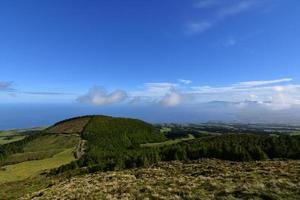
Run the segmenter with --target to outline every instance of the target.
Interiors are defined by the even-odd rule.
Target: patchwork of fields
[[[62,135],[47,135],[34,140],[26,144],[22,153],[18,153],[10,155],[4,162],[4,166],[0,167],[0,183],[23,180],[24,179],[40,173],[45,170],[52,169],[71,162],[71,161],[75,160],[74,153],[76,147],[80,140],[79,136],[75,135]]]
[[[25,138],[26,136],[26,132],[31,131],[43,130],[45,128],[43,127],[38,127],[34,128],[24,129],[6,130],[0,131],[0,145],[9,143],[21,140]]]
[[[12,142],[24,139],[25,137],[25,136],[20,134],[15,131],[0,131],[0,145],[2,144],[6,144]]]

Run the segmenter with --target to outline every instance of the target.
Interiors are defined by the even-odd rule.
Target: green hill
[[[0,166],[2,170],[0,170],[0,182],[5,181],[5,177],[11,177],[9,181],[20,180],[29,176],[37,173],[42,170],[59,167],[64,164],[66,164],[58,170],[65,170],[82,167],[93,167],[102,164],[102,169],[109,167],[108,169],[123,168],[124,164],[118,165],[116,163],[124,160],[128,153],[136,152],[139,148],[140,144],[166,141],[164,135],[151,125],[140,120],[124,118],[117,118],[106,116],[82,116],[61,121],[42,131],[38,131],[22,140],[3,145],[0,145]],[[13,171],[31,172],[29,173],[18,174],[18,178],[13,176]],[[68,152],[65,157],[57,156],[64,152]],[[55,159],[55,164],[51,163],[54,159],[52,158],[63,158],[63,160]],[[32,167],[35,162],[40,166],[36,168]],[[28,165],[31,169],[25,170]]]
[[[88,117],[77,118],[58,123],[57,126],[52,127],[52,130],[58,127],[64,127],[76,122],[73,120],[89,119],[82,129],[80,134],[82,139],[85,141],[85,154],[77,161],[62,167],[58,171],[63,171],[80,167],[87,167],[102,170],[110,170],[126,168],[126,162],[132,158],[130,157],[137,157],[137,154],[141,154],[141,150],[140,145],[146,143],[162,142],[166,140],[165,136],[157,129],[152,125],[136,119],[122,118],[118,118],[106,116],[86,116]]]

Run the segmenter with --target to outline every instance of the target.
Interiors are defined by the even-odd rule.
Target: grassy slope
[[[45,135],[34,140],[28,143],[25,147],[23,153],[19,153],[15,154],[9,156],[5,162],[7,165],[1,168],[0,173],[0,182],[6,182],[22,180],[29,177],[37,174],[43,170],[55,168],[68,163],[75,160],[73,152],[75,148],[79,141],[79,137],[74,135]]]
[[[184,163],[176,161],[174,162],[163,162],[148,168],[143,168],[114,172],[102,172],[73,177],[68,180],[57,182],[52,186],[30,195],[22,199],[59,199],[63,197],[66,199],[162,199],[288,199],[300,199],[300,161],[289,160],[285,161],[236,162],[224,161],[212,159],[205,159]]]
[[[51,169],[68,163],[74,160],[75,160],[73,153],[74,148],[70,148],[63,151],[62,152],[57,154],[50,158],[40,160],[30,161],[20,163],[3,167],[1,171],[0,172],[0,183],[2,183],[22,180],[37,174],[43,170]]]
[[[24,148],[24,152],[11,155],[4,161],[6,165],[10,164],[14,164],[26,161],[35,160],[39,160],[52,157],[52,156],[65,150],[66,149],[73,148],[77,145],[79,141],[79,137],[74,135],[60,135],[56,134],[58,135],[46,135],[38,138],[28,143]]]
[[[48,135],[42,136],[42,137],[32,141],[25,146],[24,151],[25,152],[48,151],[47,150],[51,149],[55,149],[70,148],[77,144],[79,137],[75,135],[70,135],[56,134],[54,135]]]
[[[6,144],[12,142],[13,142],[24,139],[25,137],[25,136],[20,134],[20,133],[17,132],[12,130],[7,130],[9,131],[0,131],[0,145],[2,144]]]
[[[74,118],[66,120],[59,122],[52,126],[47,129],[46,132],[51,133],[81,133],[88,122],[90,121],[91,117],[85,116],[87,117],[82,117]]]
[[[21,140],[25,138],[25,136],[14,136],[10,137],[0,137],[0,145],[3,144],[5,144]]]
[[[24,139],[28,132],[35,131],[37,131],[45,129],[44,127],[38,127],[34,128],[20,129],[8,130],[0,131],[0,145],[3,144],[5,144],[17,141]]]

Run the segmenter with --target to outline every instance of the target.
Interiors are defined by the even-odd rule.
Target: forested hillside
[[[165,141],[163,134],[158,132],[153,126],[138,120],[119,118],[114,118],[101,116],[97,116],[92,118],[86,126],[81,135],[83,139],[87,141],[85,154],[80,159],[69,164],[61,167],[57,170],[53,170],[53,173],[63,172],[74,169],[85,167],[83,171],[91,172],[101,170],[110,170],[123,169],[135,167],[146,166],[160,161],[183,160],[193,160],[201,158],[214,158],[237,161],[242,161],[263,160],[277,158],[300,159],[300,136],[277,136],[246,134],[231,134],[217,135],[213,136],[209,135],[186,141],[183,140],[177,143],[169,142],[161,143],[167,145],[151,145],[152,143]]]

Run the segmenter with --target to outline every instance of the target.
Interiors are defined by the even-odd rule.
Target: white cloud
[[[138,101],[139,105],[145,103],[152,104],[157,101],[160,105],[169,106],[176,106],[188,104],[191,105],[213,101],[239,102],[250,101],[260,102],[260,106],[264,106],[271,109],[283,109],[295,104],[299,104],[300,100],[300,85],[291,84],[285,85],[293,79],[289,78],[282,78],[282,79],[251,81],[235,83],[227,86],[214,87],[212,86],[191,86],[191,81],[186,79],[178,79],[178,82],[187,85],[184,86],[173,83],[169,83],[165,82],[161,83],[146,83],[143,89],[138,91],[133,91],[128,94],[134,103]],[[246,105],[243,103],[239,105]]]
[[[165,95],[159,102],[161,105],[169,107],[177,106],[182,103],[183,98],[182,94],[181,94],[177,91],[174,90],[170,92]]]
[[[81,103],[89,104],[94,105],[99,105],[97,106],[112,104],[121,102],[126,99],[127,95],[126,92],[121,90],[117,90],[111,93],[107,93],[103,88],[96,86],[95,86],[88,91],[88,93],[77,98],[77,101]]]
[[[137,91],[134,91],[130,92],[130,96],[137,97],[135,96],[144,97],[148,97],[150,98],[155,97],[159,97],[164,95],[172,89],[176,88],[179,85],[175,83],[162,82],[158,82],[160,83],[145,83],[142,89]]]
[[[213,101],[233,101],[237,102],[252,101],[258,102],[262,106],[269,109],[276,110],[280,110],[287,109],[295,105],[300,105],[300,85],[291,84],[287,85],[278,85],[278,84],[291,81],[293,79],[279,79],[275,80],[255,81],[242,82],[228,86],[222,87],[212,87],[208,86],[192,87],[192,91],[188,91],[197,99],[198,102]],[[239,105],[246,105],[243,103]]]
[[[187,85],[192,83],[192,81],[190,80],[183,79],[179,79],[178,81],[183,84],[186,84]]]

